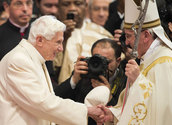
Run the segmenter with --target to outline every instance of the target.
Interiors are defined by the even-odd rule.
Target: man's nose
[[[58,11],[58,8],[56,6],[52,6],[51,11],[52,14],[57,15]]]
[[[71,4],[69,7],[69,10],[72,11],[77,9],[76,5],[75,4]]]
[[[126,38],[125,43],[127,45],[129,45],[129,42]]]
[[[105,11],[101,8],[99,11],[99,15],[102,16],[106,15],[105,14]]]

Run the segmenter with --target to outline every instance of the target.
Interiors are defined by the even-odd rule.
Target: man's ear
[[[151,35],[149,31],[147,30],[144,31],[145,39],[144,41],[145,43],[149,41]]]
[[[118,57],[116,60],[116,61],[118,65],[118,67],[121,61],[121,57]]]
[[[5,1],[3,2],[3,6],[5,10],[5,11],[9,13],[9,7],[10,5]]]
[[[40,35],[39,34],[36,38],[36,45],[41,47],[42,45],[43,47],[44,38]]]

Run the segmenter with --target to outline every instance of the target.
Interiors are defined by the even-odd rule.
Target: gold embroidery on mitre
[[[129,125],[143,125],[143,122],[147,115],[147,108],[145,104],[143,103],[139,103],[135,105],[134,104],[133,112],[134,114],[130,120],[128,124]]]
[[[161,23],[159,17],[158,19],[147,22],[144,22],[142,26],[142,29],[146,29],[153,28],[159,26],[160,26]],[[131,29],[133,25],[133,23],[130,23],[124,22],[124,28],[127,29]],[[134,28],[138,29],[139,27],[138,23],[137,25],[134,26]]]
[[[172,57],[164,56],[165,57],[161,57],[156,60],[147,67],[142,73],[145,77],[146,77],[150,69],[151,69],[157,64],[161,64],[165,62],[172,62]]]

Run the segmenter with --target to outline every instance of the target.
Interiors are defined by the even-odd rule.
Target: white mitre
[[[143,31],[145,29],[153,29],[153,32],[168,46],[172,49],[172,43],[165,32],[161,25],[161,24],[158,11],[157,8],[156,0],[149,0],[149,2],[147,10],[145,17],[145,19],[142,27]],[[132,26],[138,18],[140,13],[140,10],[138,9],[141,4],[143,8],[144,8],[145,2],[145,0],[125,0],[125,11],[124,28],[127,29],[131,29]],[[138,25],[136,25],[135,28],[138,28]],[[141,1],[141,3],[139,2]]]

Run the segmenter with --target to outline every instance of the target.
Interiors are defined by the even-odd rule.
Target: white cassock
[[[23,39],[17,47],[16,47],[1,60],[0,65],[0,121],[0,125],[54,125],[55,122],[59,125],[87,125],[87,108],[84,104],[78,103],[68,99],[63,99],[59,97],[54,94],[51,81],[48,72],[45,66],[43,71],[42,63],[44,65],[45,61],[36,49],[29,43]]]

